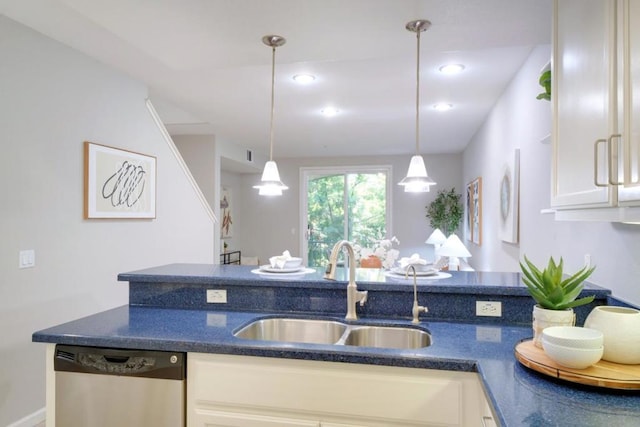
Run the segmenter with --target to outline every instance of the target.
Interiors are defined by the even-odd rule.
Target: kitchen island
[[[282,315],[341,319],[346,311],[346,284],[341,275],[335,283],[324,280],[320,271],[297,277],[281,278],[254,274],[251,267],[176,264],[119,275],[119,279],[130,283],[130,304],[37,332],[33,336],[33,341],[89,346],[130,348],[273,358],[467,372],[477,372],[498,425],[510,426],[577,425],[583,426],[636,425],[640,415],[640,393],[592,388],[554,380],[524,368],[514,359],[513,350],[517,342],[531,337],[530,319],[531,301],[515,273],[452,272],[449,278],[418,282],[420,304],[428,306],[429,312],[421,316],[421,326],[432,334],[432,345],[417,349],[391,349],[321,344],[297,344],[239,339],[232,334],[253,320],[267,316]],[[413,281],[391,276],[381,270],[359,271],[358,288],[369,291],[369,301],[358,309],[361,323],[387,325],[410,325]],[[502,301],[504,311],[499,318],[474,318],[469,315],[469,300]],[[594,293],[598,304],[612,303],[608,290],[588,285],[584,291]],[[226,291],[226,303],[207,303],[207,291]]]

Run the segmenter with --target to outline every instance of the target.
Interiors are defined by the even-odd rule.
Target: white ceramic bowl
[[[302,263],[302,258],[298,257],[291,257],[290,259],[286,260],[283,268],[285,269],[289,269],[296,268],[300,267]]]
[[[550,343],[567,347],[587,349],[597,349],[603,347],[604,338],[602,332],[594,329],[572,326],[552,326],[544,329],[541,336]]]
[[[599,361],[602,357],[604,351],[604,347],[589,349],[569,347],[559,345],[551,343],[543,337],[542,340],[542,345],[545,352],[550,358],[560,365],[568,368],[579,369],[586,369]]]
[[[598,330],[602,332],[604,336],[604,352],[603,359],[611,362],[623,364],[640,364],[640,310],[630,308],[611,306],[598,306],[593,309],[586,319],[584,325],[586,327]]]

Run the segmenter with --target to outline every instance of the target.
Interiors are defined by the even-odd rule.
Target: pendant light
[[[416,102],[415,147],[416,151],[414,156],[411,159],[407,175],[399,184],[404,186],[404,192],[430,192],[430,186],[437,184],[427,174],[423,158],[419,153],[419,114],[420,104],[419,100],[420,90],[420,34],[425,31],[431,26],[431,22],[427,20],[422,19],[408,22],[405,27],[408,31],[415,32],[417,37],[417,59]]]
[[[282,191],[289,188],[281,182],[278,170],[277,165],[273,159],[273,145],[274,129],[273,125],[274,115],[275,70],[275,52],[276,48],[285,44],[286,39],[280,36],[274,35],[268,35],[261,38],[264,44],[272,48],[272,63],[271,94],[270,134],[270,146],[269,161],[266,162],[262,175],[260,184],[252,187],[259,189],[259,195],[270,196],[277,196],[282,195]]]

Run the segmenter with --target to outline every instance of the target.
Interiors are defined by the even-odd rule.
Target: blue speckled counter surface
[[[429,330],[434,338],[431,347],[415,350],[401,350],[314,344],[282,344],[239,339],[233,336],[233,332],[257,318],[282,313],[295,316],[303,314],[265,308],[260,310],[195,309],[158,307],[141,304],[120,307],[34,333],[33,341],[40,342],[110,347],[193,352],[203,352],[374,364],[451,370],[476,371],[480,374],[490,401],[501,424],[507,426],[640,426],[640,393],[592,388],[554,380],[524,368],[514,358],[513,349],[518,342],[531,336],[531,327],[512,323],[477,323],[454,321],[437,321],[426,316],[420,326]],[[219,285],[221,279],[231,296],[234,289],[233,280],[253,281],[256,286],[263,286],[266,281],[257,277],[246,268],[231,269],[233,278],[210,275],[214,270],[221,274],[221,268],[201,266],[193,268],[191,277],[187,267],[177,267],[192,280],[191,284]],[[175,280],[183,284],[185,278],[178,279],[176,266],[165,267],[165,275],[155,268],[153,281],[162,289]],[[361,323],[410,323],[408,316],[392,318],[363,313]],[[312,287],[314,280],[326,287],[342,290],[344,282],[328,282],[313,277],[303,282]],[[119,276],[121,280],[130,280],[133,288],[147,275],[128,273]],[[428,293],[422,293],[420,302],[434,309]],[[344,304],[341,315],[331,313],[326,315],[340,320],[344,314]],[[366,283],[361,287],[369,290],[370,295],[376,291]],[[450,286],[461,286],[458,281]],[[248,274],[245,279],[237,278]],[[167,289],[173,292],[173,285]]]
[[[168,265],[119,274],[118,280],[141,283],[152,283],[209,284],[213,285],[228,284],[239,286],[270,286],[277,284],[288,287],[299,286],[307,288],[343,288],[342,282],[348,280],[348,271],[343,268],[337,269],[335,282],[323,279],[324,269],[314,268],[315,272],[308,274],[288,274],[280,275],[251,273],[258,267],[250,266],[200,264],[170,264]],[[418,279],[418,285],[426,287],[435,292],[462,293],[476,293],[504,295],[528,295],[526,288],[521,282],[519,273],[503,272],[458,271],[449,273],[451,277],[434,280],[424,277]],[[356,271],[356,282],[365,289],[378,290],[411,286],[413,282],[398,274],[390,274],[382,269],[359,268]],[[609,291],[586,282],[585,289],[600,293],[609,294]]]

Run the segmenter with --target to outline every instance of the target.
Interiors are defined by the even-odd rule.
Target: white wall
[[[200,188],[207,201],[213,209],[216,201],[217,193],[215,190],[215,169],[220,166],[216,163],[215,152],[215,136],[211,135],[181,135],[172,137],[175,144]]]
[[[404,193],[402,187],[397,185],[407,172],[410,156],[388,156],[374,157],[370,156],[337,158],[276,159],[282,180],[290,188],[280,197],[261,197],[251,186],[260,179],[259,175],[243,175],[243,191],[234,193],[235,200],[241,197],[241,204],[245,207],[239,214],[243,232],[237,243],[245,254],[258,256],[263,261],[286,249],[296,254],[300,254],[300,225],[299,218],[302,213],[300,206],[300,168],[323,166],[391,165],[393,170],[392,183],[392,224],[388,232],[398,238],[400,243],[401,256],[409,256],[415,251],[426,257],[432,258],[432,248],[424,243],[432,230],[426,217],[426,206],[436,197],[438,189],[448,189],[454,186],[459,193],[462,188],[462,154],[425,155],[425,161],[429,175],[438,183],[430,193]]]
[[[518,260],[525,255],[538,263],[546,262],[549,256],[564,257],[568,273],[583,266],[585,254],[589,254],[597,268],[589,280],[612,290],[615,296],[634,304],[640,304],[640,285],[637,279],[640,275],[640,226],[613,223],[571,222],[555,221],[552,215],[544,215],[539,212],[550,205],[550,188],[551,146],[539,141],[551,132],[551,112],[549,102],[534,99],[541,90],[537,83],[541,68],[550,60],[550,46],[541,46],[534,50],[492,111],[464,153],[464,183],[480,175],[483,179],[483,241],[480,247],[469,245],[474,265],[478,270],[519,271]],[[520,148],[520,244],[513,245],[502,242],[498,239],[499,187],[502,164],[515,148]]]
[[[214,259],[217,264],[219,255],[223,250],[223,244],[220,240],[220,231],[222,214],[220,208],[220,188],[224,186],[231,189],[233,216],[233,234],[231,238],[225,239],[228,245],[228,251],[245,249],[242,255],[247,255],[245,246],[241,245],[245,230],[237,213],[245,209],[241,192],[245,190],[240,184],[241,176],[249,171],[254,173],[261,172],[261,166],[265,162],[263,154],[254,152],[251,161],[247,161],[247,149],[237,144],[232,144],[213,135],[174,135],[172,138],[216,216],[220,221],[215,230]],[[253,182],[246,191],[252,191]]]
[[[117,273],[173,262],[211,262],[213,257],[213,224],[161,136],[145,106],[146,86],[0,15],[0,139],[2,147],[0,158],[0,178],[4,185],[0,205],[0,321],[2,328],[0,351],[0,425],[10,424],[44,407],[44,345],[30,342],[34,331],[128,302],[128,285],[116,280]],[[87,140],[157,156],[157,218],[153,220],[83,220],[83,144]],[[36,253],[36,268],[18,269],[18,251],[33,248]]]
[[[534,99],[540,91],[537,81],[541,69],[550,59],[550,47],[542,47],[533,52],[506,90],[464,152],[464,183],[468,182],[477,177],[482,177],[482,205],[483,213],[481,245],[468,244],[473,257],[473,265],[479,270],[517,271],[521,245],[506,244],[499,239],[499,191],[503,165],[513,154],[516,148],[520,148],[520,193],[521,199],[520,230],[521,242],[527,242],[534,222],[546,230],[554,224],[551,216],[542,218],[539,213],[541,209],[549,206],[550,146],[539,141],[550,133],[551,118],[550,103]],[[539,231],[534,234],[537,240]]]

